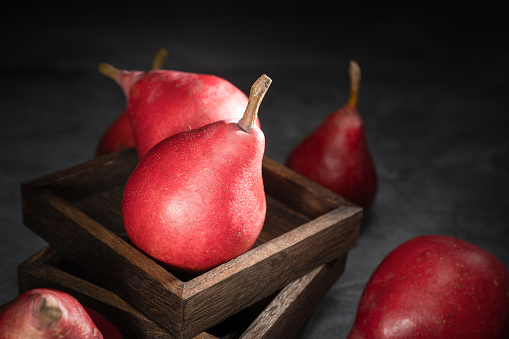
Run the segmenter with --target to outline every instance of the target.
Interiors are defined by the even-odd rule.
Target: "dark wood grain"
[[[281,288],[301,276],[308,273],[315,267],[316,263],[323,264],[336,258],[347,252],[355,241],[356,233],[350,231],[349,227],[340,228],[345,232],[339,232],[333,227],[328,227],[334,220],[341,219],[343,223],[355,224],[359,221],[357,215],[353,214],[349,215],[349,207],[343,209],[337,209],[328,214],[304,224],[299,228],[278,237],[278,241],[270,241],[235,259],[223,265],[221,270],[212,270],[201,275],[185,284],[184,291],[185,308],[189,311],[183,315],[199,325],[201,321],[207,322],[211,312],[217,316],[224,307],[238,311],[246,304],[250,305],[273,291]],[[231,296],[244,300],[244,305],[236,304]],[[246,286],[254,286],[263,284],[262,289],[247,289]],[[327,246],[327,251],[322,251],[323,246]],[[293,265],[287,263],[300,263],[300,265]]]
[[[341,257],[317,268],[310,273],[292,282],[279,291],[234,315],[204,332],[197,335],[193,339],[278,338],[294,338],[302,329],[307,319],[320,301],[344,270],[346,259],[346,254]],[[174,338],[150,320],[112,292],[90,280],[90,274],[60,254],[52,247],[48,246],[18,266],[18,280],[20,293],[35,288],[55,288],[71,294],[83,304],[99,312],[118,327],[122,332],[126,339],[162,338]]]
[[[48,246],[18,266],[18,282],[20,293],[36,288],[52,288],[64,291],[72,295],[83,304],[99,312],[119,328],[126,339],[153,338],[169,339],[173,338],[139,312],[124,301],[115,294],[100,286],[82,278],[83,276],[90,277],[84,271],[60,255],[52,248]],[[74,274],[64,271],[62,267],[71,268]]]
[[[283,201],[294,210],[299,212],[311,218],[315,218],[343,205],[357,207],[352,203],[326,188],[267,157],[263,159],[263,175],[265,188],[272,196],[278,200]]]
[[[263,174],[268,206],[265,224],[255,246],[243,255],[197,276],[184,276],[176,272],[170,272],[132,245],[123,228],[121,206],[123,186],[139,160],[132,149],[100,158],[21,184],[23,223],[60,252],[91,274],[104,286],[133,306],[169,334],[177,338],[191,338],[278,290],[322,265],[344,255],[355,246],[362,216],[362,209],[268,158],[263,160]]]
[[[313,312],[316,305],[309,304],[309,300],[321,300],[325,295],[333,284],[340,276],[343,272],[346,264],[347,254],[344,255],[328,263],[317,268],[308,274],[287,285],[271,302],[250,326],[240,337],[242,339],[271,338],[286,339],[297,338],[302,328],[298,325],[306,322]]]
[[[182,307],[182,282],[141,252],[89,217],[66,200],[46,189],[24,192],[29,198],[23,200],[24,209],[33,212],[24,215],[24,223],[28,225],[57,249],[91,273],[106,286],[113,287],[117,294],[135,305],[146,314],[150,314],[152,318],[164,319],[166,323],[165,330],[178,336],[180,324],[179,320]]]
[[[117,153],[104,156],[99,160],[90,161],[67,168],[35,179],[26,183],[35,185],[41,188],[46,188],[59,195],[70,202],[75,202],[97,193],[106,191],[113,187],[125,185],[128,178],[137,165],[138,161],[134,147]]]

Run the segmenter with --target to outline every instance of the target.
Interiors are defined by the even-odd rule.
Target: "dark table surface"
[[[247,93],[254,80],[264,72],[274,80],[259,110],[266,138],[266,155],[282,163],[294,145],[320,123],[330,112],[346,103],[348,92],[347,61],[356,59],[363,71],[358,107],[364,118],[368,141],[379,174],[379,189],[374,208],[365,216],[357,247],[350,252],[346,270],[319,305],[305,328],[302,338],[344,338],[352,325],[360,295],[373,270],[394,247],[413,237],[424,234],[446,234],[470,241],[491,252],[509,268],[509,119],[508,100],[509,86],[507,8],[494,2],[482,6],[432,2],[420,7],[394,1],[374,7],[340,5],[307,7],[294,4],[287,7],[256,1],[258,8],[237,4],[214,9],[204,3],[164,7],[146,2],[136,8],[81,8],[75,9],[20,8],[13,24],[3,24],[0,60],[2,129],[1,134],[0,189],[0,304],[18,295],[16,266],[47,244],[24,226],[21,219],[19,183],[92,159],[98,137],[125,105],[125,98],[116,83],[97,72],[98,63],[107,62],[119,68],[147,70],[158,47],[164,47],[170,52],[164,68],[223,76]]]

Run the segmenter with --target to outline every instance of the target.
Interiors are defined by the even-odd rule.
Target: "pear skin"
[[[102,134],[96,146],[96,157],[120,151],[128,148],[135,147],[135,143],[130,122],[127,113],[127,109],[124,109],[113,121]],[[168,54],[167,50],[164,48],[160,48],[154,56],[151,70],[161,69]],[[100,72],[105,71],[108,67],[99,67]]]
[[[216,75],[195,73],[170,70],[152,70],[147,72],[119,70],[110,65],[102,63],[100,67],[103,73],[107,74],[118,83],[123,90],[127,100],[127,111],[131,125],[137,152],[140,159],[154,146],[159,142],[172,135],[200,127],[224,119],[241,119],[249,98],[237,87],[230,82]],[[257,117],[257,124],[260,125]]]
[[[179,133],[163,140],[147,152],[129,178],[125,187],[123,198],[123,217],[127,235],[136,246],[153,258],[171,268],[181,271],[197,273],[205,271],[238,256],[251,248],[262,229],[266,213],[266,202],[262,174],[262,163],[265,147],[265,136],[256,123],[259,106],[271,82],[264,74],[253,85],[244,115],[241,119],[223,119],[189,131]]]
[[[386,256],[373,273],[365,287],[359,303],[356,318],[348,339],[381,338],[459,338],[466,339],[489,338],[495,339],[509,338],[509,272],[502,262],[485,250],[471,243],[454,237],[439,235],[423,235],[411,239],[398,246]]]
[[[108,337],[104,337],[83,306],[72,296],[62,291],[51,289],[39,288],[27,291],[8,304],[0,313],[0,337],[5,339],[14,338],[72,338],[95,339],[108,339]],[[110,337],[111,339],[123,337]]]
[[[351,92],[348,102],[342,107],[329,114],[321,124],[298,144],[290,153],[286,161],[288,167],[337,193],[348,200],[367,210],[371,208],[375,200],[378,189],[378,181],[376,168],[367,143],[364,122],[357,108],[357,102],[360,78],[360,69],[356,63],[352,61],[349,69],[351,77]]]

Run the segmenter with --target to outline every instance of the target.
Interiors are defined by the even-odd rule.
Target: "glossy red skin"
[[[509,338],[509,273],[505,266],[491,254],[475,245],[456,238],[436,235],[427,235],[414,238],[400,245],[387,256],[374,272],[366,286],[360,301],[354,325],[348,337],[349,339],[380,338],[477,338]]]
[[[287,158],[286,165],[290,168],[337,193],[346,199],[366,209],[370,209],[374,202],[378,188],[378,180],[375,166],[366,142],[364,123],[358,111],[345,106],[333,112],[311,133],[296,146]]]
[[[247,107],[248,97],[238,88],[223,78],[214,75],[200,74],[168,70],[152,70],[147,72],[133,71],[125,71],[120,73],[118,81],[127,98],[127,105],[128,115],[131,122],[136,148],[140,159],[156,144],[169,136],[206,125],[222,119],[240,119]]]
[[[104,132],[100,139],[96,148],[96,155],[97,157],[116,152],[129,148],[135,147],[134,137],[132,131],[130,122],[126,110],[123,110]]]
[[[101,314],[90,307],[84,306],[85,309],[91,318],[102,334],[104,339],[122,339],[124,338],[122,334],[115,325],[114,325]]]
[[[13,301],[6,305],[0,314],[0,336],[2,339],[17,338],[43,338],[50,339],[65,338],[102,339],[103,337],[101,333],[81,304],[72,296],[64,292],[56,290],[40,288],[27,291],[19,296]],[[45,300],[46,305],[58,307],[62,312],[62,317],[50,326],[40,321],[38,317],[42,301]]]
[[[235,119],[227,119],[169,137],[152,148],[140,162],[129,178],[125,187],[123,199],[123,215],[125,228],[130,239],[135,245],[150,256],[176,270],[197,273],[205,271],[238,256],[251,248],[263,227],[266,210],[266,202],[261,172],[265,141],[262,131],[255,125],[248,134],[239,128]]]

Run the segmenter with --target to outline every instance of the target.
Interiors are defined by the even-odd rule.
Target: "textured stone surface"
[[[266,154],[282,163],[292,147],[324,119],[326,115],[346,102],[348,94],[347,62],[354,58],[364,70],[358,106],[366,124],[368,140],[379,174],[380,188],[374,207],[365,218],[358,246],[349,255],[346,271],[319,305],[306,327],[302,338],[344,338],[352,325],[362,289],[378,263],[396,246],[414,236],[433,233],[456,236],[489,250],[509,267],[509,159],[508,68],[507,30],[503,31],[508,9],[493,4],[482,7],[412,7],[396,1],[366,9],[362,6],[306,9],[295,4],[287,8],[262,3],[260,11],[248,14],[245,6],[235,5],[226,11],[212,11],[198,1],[191,6],[162,8],[148,3],[132,12],[126,5],[115,12],[100,8],[76,11],[31,8],[14,23],[4,27],[0,57],[1,91],[0,226],[0,304],[17,296],[16,266],[46,244],[22,225],[19,183],[91,159],[99,136],[126,103],[123,94],[114,82],[97,71],[97,64],[104,61],[124,69],[149,69],[154,51],[165,46],[170,53],[164,67],[186,71],[216,74],[228,79],[246,93],[259,75],[265,72],[274,81],[262,104],[259,115],[266,138]]]

